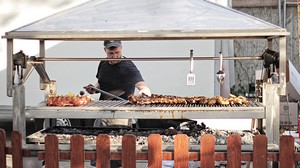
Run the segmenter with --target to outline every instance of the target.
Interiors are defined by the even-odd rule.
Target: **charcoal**
[[[70,135],[76,134],[80,134],[84,136],[87,141],[95,142],[97,135],[102,134],[108,134],[111,139],[111,144],[121,144],[123,135],[127,134],[131,134],[136,136],[138,145],[148,145],[147,137],[151,134],[160,134],[162,138],[163,143],[166,145],[174,143],[174,139],[177,134],[185,134],[189,137],[189,141],[191,145],[199,145],[200,143],[201,136],[205,134],[212,134],[215,138],[215,145],[226,145],[227,137],[234,134],[241,136],[242,142],[245,145],[253,143],[253,139],[256,134],[259,134],[259,132],[246,130],[238,131],[219,130],[208,128],[204,123],[198,124],[192,123],[185,126],[185,129],[174,128],[172,127],[168,129],[156,129],[145,128],[137,129],[139,128],[121,127],[78,127],[58,126],[49,128],[42,131],[40,136],[45,136],[48,134],[55,134],[64,142],[69,143]]]

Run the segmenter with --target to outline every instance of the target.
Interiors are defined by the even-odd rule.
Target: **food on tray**
[[[70,93],[65,96],[50,96],[47,101],[47,106],[56,106],[60,107],[71,106],[82,106],[86,105],[90,102],[94,100],[90,98],[90,97],[82,95],[74,95]]]
[[[242,96],[238,96],[230,95],[229,99],[221,96],[215,96],[211,98],[210,98],[203,96],[195,96],[183,97],[167,95],[151,94],[153,95],[149,96],[145,94],[138,96],[131,94],[128,98],[129,102],[132,104],[144,105],[155,104],[192,104],[211,105],[209,106],[218,105],[228,106],[231,105],[244,105],[248,103],[248,99]]]

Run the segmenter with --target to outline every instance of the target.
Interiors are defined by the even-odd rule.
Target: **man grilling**
[[[91,94],[98,93],[93,87],[95,87],[124,99],[128,99],[129,95],[133,94],[136,87],[139,91],[139,94],[145,94],[151,97],[151,92],[142,77],[140,72],[132,61],[128,60],[118,60],[125,57],[122,54],[122,42],[118,40],[104,40],[104,50],[106,54],[108,59],[119,59],[117,60],[101,61],[99,64],[97,73],[96,77],[98,80],[94,85],[90,84],[84,87],[87,92]],[[178,120],[146,119],[139,119],[136,125],[140,128],[156,128],[165,129],[171,127],[175,128],[180,125],[180,123],[187,120]],[[96,119],[93,126],[129,126],[130,124],[128,119],[100,119]],[[115,98],[111,96],[102,93],[99,98],[99,100],[115,100]],[[122,166],[120,161],[111,161],[111,168]],[[163,161],[163,167],[168,167],[168,162]],[[95,161],[92,161],[91,165],[95,166]]]
[[[139,91],[139,95],[143,93],[150,96],[151,92],[147,86],[140,72],[135,65],[131,60],[118,60],[125,57],[122,54],[122,42],[118,40],[104,40],[104,51],[109,59],[119,59],[117,60],[101,61],[99,64],[97,73],[96,78],[98,79],[94,86],[100,89],[113,94],[117,96],[127,100],[129,95],[133,94],[136,87]],[[98,119],[95,123],[96,126],[119,125],[129,125],[128,119]],[[97,92],[93,87],[93,85],[89,85],[84,87],[88,93],[93,94]],[[101,94],[99,100],[114,100],[115,98],[105,94]]]
[[[98,93],[93,87],[99,88],[104,91],[115,95],[124,99],[128,99],[128,96],[134,93],[136,87],[139,91],[139,94],[145,94],[151,96],[151,91],[147,86],[140,72],[135,65],[131,60],[119,60],[124,57],[122,54],[122,42],[118,40],[105,40],[103,44],[104,44],[104,51],[109,59],[116,59],[118,60],[100,61],[97,72],[96,77],[98,79],[94,86],[90,84],[84,88],[87,92],[91,94]],[[96,119],[93,126],[129,126],[130,124],[128,119]],[[99,100],[114,100],[115,98],[105,94],[101,93]],[[111,161],[111,167],[113,168],[122,166],[120,161]],[[91,165],[95,166],[96,162],[92,160]]]

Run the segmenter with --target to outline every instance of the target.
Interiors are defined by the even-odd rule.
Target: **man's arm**
[[[139,94],[142,94],[143,93],[149,96],[151,96],[151,91],[150,90],[144,81],[143,81],[136,83],[135,86],[139,91]]]

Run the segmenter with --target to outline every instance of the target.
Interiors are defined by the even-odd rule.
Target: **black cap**
[[[104,47],[108,49],[112,47],[120,47],[122,45],[120,40],[105,40],[104,43]]]

